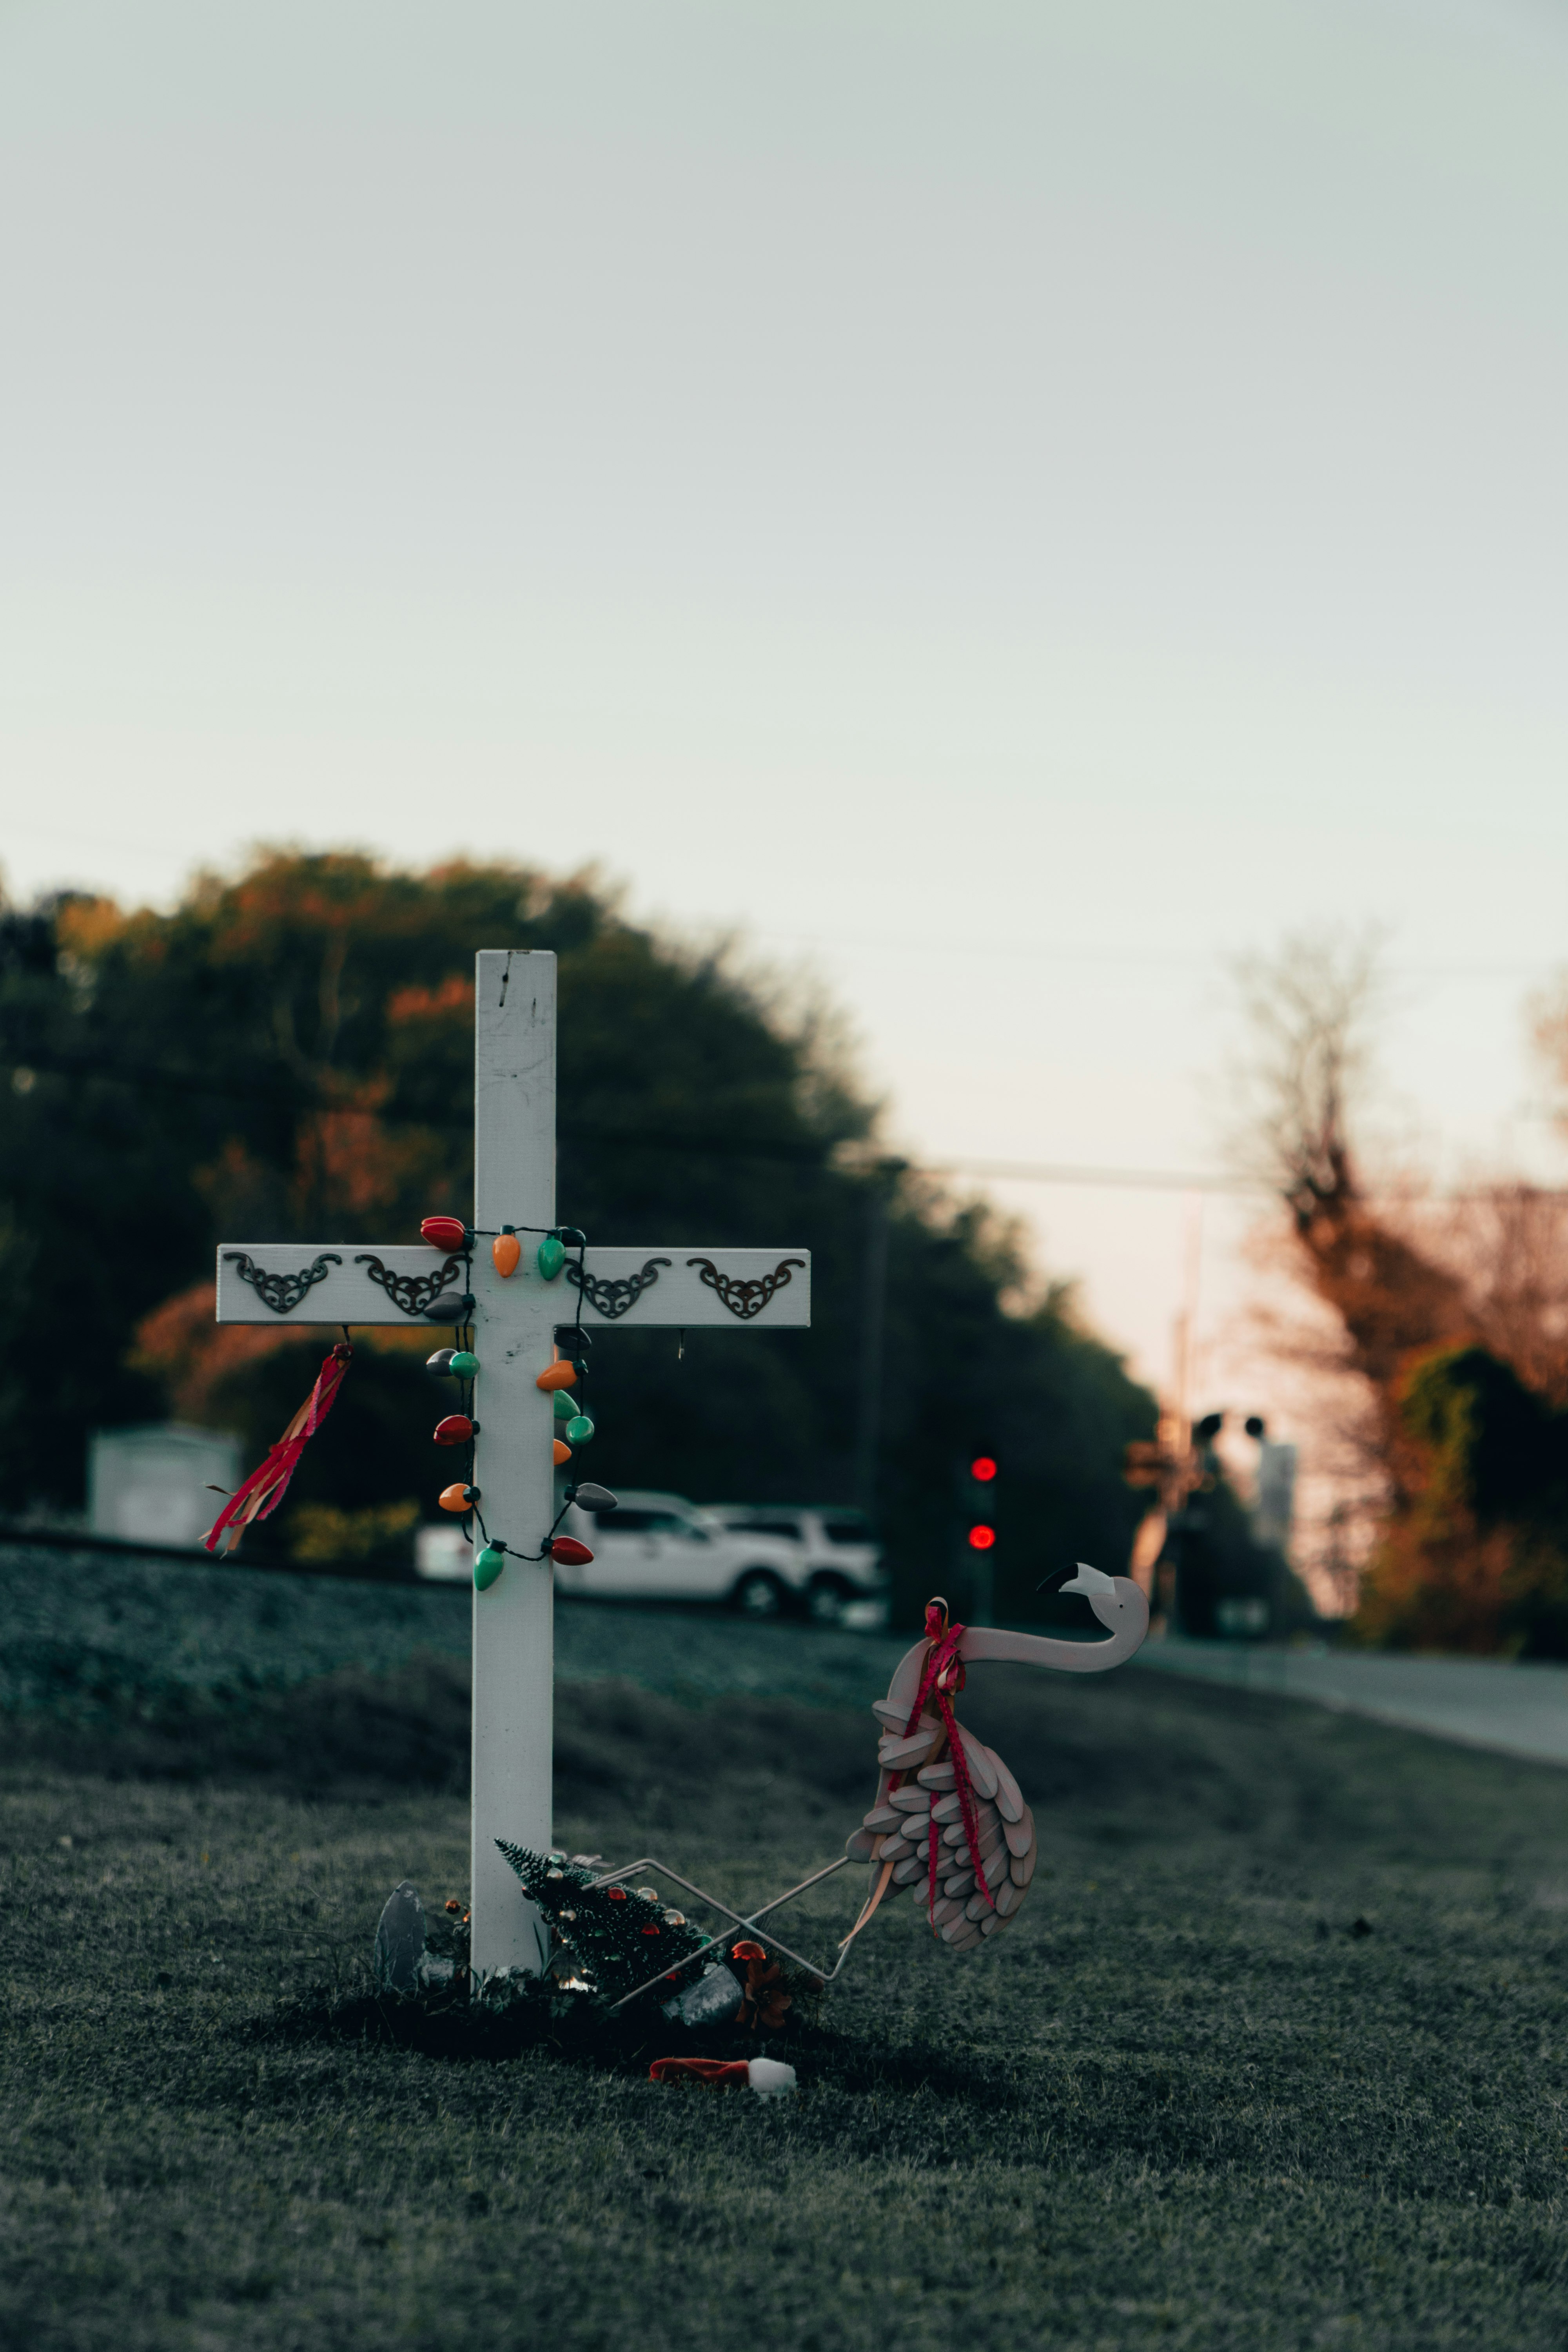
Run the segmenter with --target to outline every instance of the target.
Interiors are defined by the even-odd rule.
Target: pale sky
[[[1439,1178],[1481,1161],[1563,1176],[1523,1047],[1522,999],[1568,955],[1567,6],[1563,0],[1122,0],[810,5],[321,0],[239,9],[220,0],[0,0],[0,854],[14,895],[68,881],[158,901],[256,838],[601,865],[641,917],[742,932],[762,957],[810,966],[848,1011],[893,1140],[915,1154],[1167,1169],[1216,1164],[1201,1082],[1225,1054],[1226,954],[1324,919],[1387,924],[1400,994],[1386,1033],[1387,1100]],[[1042,1269],[1081,1276],[1088,1308],[1146,1375],[1162,1373],[1182,1266],[1180,1198],[999,1183],[994,1196],[1029,1218]],[[1240,1287],[1228,1208],[1206,1224],[1204,1294],[1212,1345]]]

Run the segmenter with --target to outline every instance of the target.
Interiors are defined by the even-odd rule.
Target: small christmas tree
[[[557,1945],[571,1954],[589,1988],[601,2000],[613,2001],[644,1983],[663,1967],[668,1998],[701,1974],[693,1958],[708,1938],[678,1910],[664,1906],[655,1889],[594,1884],[595,1872],[558,1853],[542,1854],[497,1841],[528,1895],[550,1921]]]

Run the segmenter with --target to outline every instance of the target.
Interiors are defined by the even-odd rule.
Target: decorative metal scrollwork
[[[638,1273],[621,1278],[600,1277],[587,1272],[578,1262],[571,1262],[565,1270],[568,1282],[581,1290],[585,1298],[605,1319],[614,1320],[627,1312],[643,1292],[658,1283],[659,1267],[669,1267],[673,1262],[666,1256],[649,1259]]]
[[[289,1314],[299,1305],[314,1285],[327,1278],[331,1265],[342,1265],[342,1260],[337,1253],[328,1252],[319,1255],[309,1266],[291,1273],[273,1273],[258,1268],[247,1254],[226,1250],[223,1262],[235,1265],[239,1278],[254,1288],[264,1304],[279,1316]]]
[[[781,1262],[772,1274],[754,1278],[742,1278],[723,1273],[707,1258],[691,1258],[687,1265],[700,1268],[701,1282],[716,1291],[723,1306],[739,1319],[750,1320],[759,1314],[778,1292],[791,1282],[791,1268],[806,1266],[806,1260],[788,1258]]]
[[[383,1288],[402,1311],[411,1317],[424,1315],[445,1288],[455,1273],[463,1267],[464,1260],[457,1255],[447,1258],[437,1271],[428,1274],[404,1274],[387,1268],[380,1258],[371,1254],[358,1254],[354,1262],[366,1266],[370,1279]]]

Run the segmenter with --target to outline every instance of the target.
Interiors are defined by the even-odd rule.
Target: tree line
[[[1000,1461],[997,1610],[1027,1616],[1037,1580],[1076,1557],[1121,1567],[1138,1509],[1121,1476],[1125,1444],[1153,1431],[1155,1404],[1055,1289],[1028,1305],[1018,1246],[995,1218],[889,1167],[876,1141],[876,1114],[822,1024],[770,1002],[720,956],[686,952],[627,921],[594,882],[500,863],[397,871],[364,856],[269,852],[235,874],[201,877],[170,912],[140,911],[76,892],[0,910],[0,1082],[10,1089],[0,1150],[0,1502],[7,1512],[79,1506],[89,1431],[169,1417],[238,1432],[250,1462],[275,1438],[314,1377],[323,1334],[212,1322],[216,1241],[414,1240],[422,1214],[472,1205],[472,957],[479,947],[553,950],[560,961],[558,1213],[597,1243],[805,1244],[814,1254],[814,1327],[806,1333],[731,1334],[623,1332],[598,1349],[596,1475],[710,1500],[854,1501],[866,1339],[868,1255],[886,1213],[886,1323],[873,1496],[904,1617],[958,1571],[954,1471],[974,1451]],[[405,1541],[415,1520],[433,1518],[444,1459],[427,1441],[437,1401],[422,1370],[427,1331],[360,1332],[351,1376],[283,1510],[247,1544],[364,1551]]]

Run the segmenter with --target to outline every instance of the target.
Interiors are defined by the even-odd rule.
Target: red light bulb
[[[474,1236],[460,1219],[444,1215],[428,1216],[421,1221],[420,1231],[422,1239],[436,1249],[448,1252],[463,1250],[470,1246]]]
[[[988,1525],[980,1524],[972,1527],[969,1531],[968,1541],[970,1548],[981,1551],[987,1550],[994,1546],[996,1540],[995,1530]]]
[[[997,1465],[994,1458],[980,1455],[970,1463],[970,1476],[977,1482],[987,1483],[994,1479],[997,1474]]]

